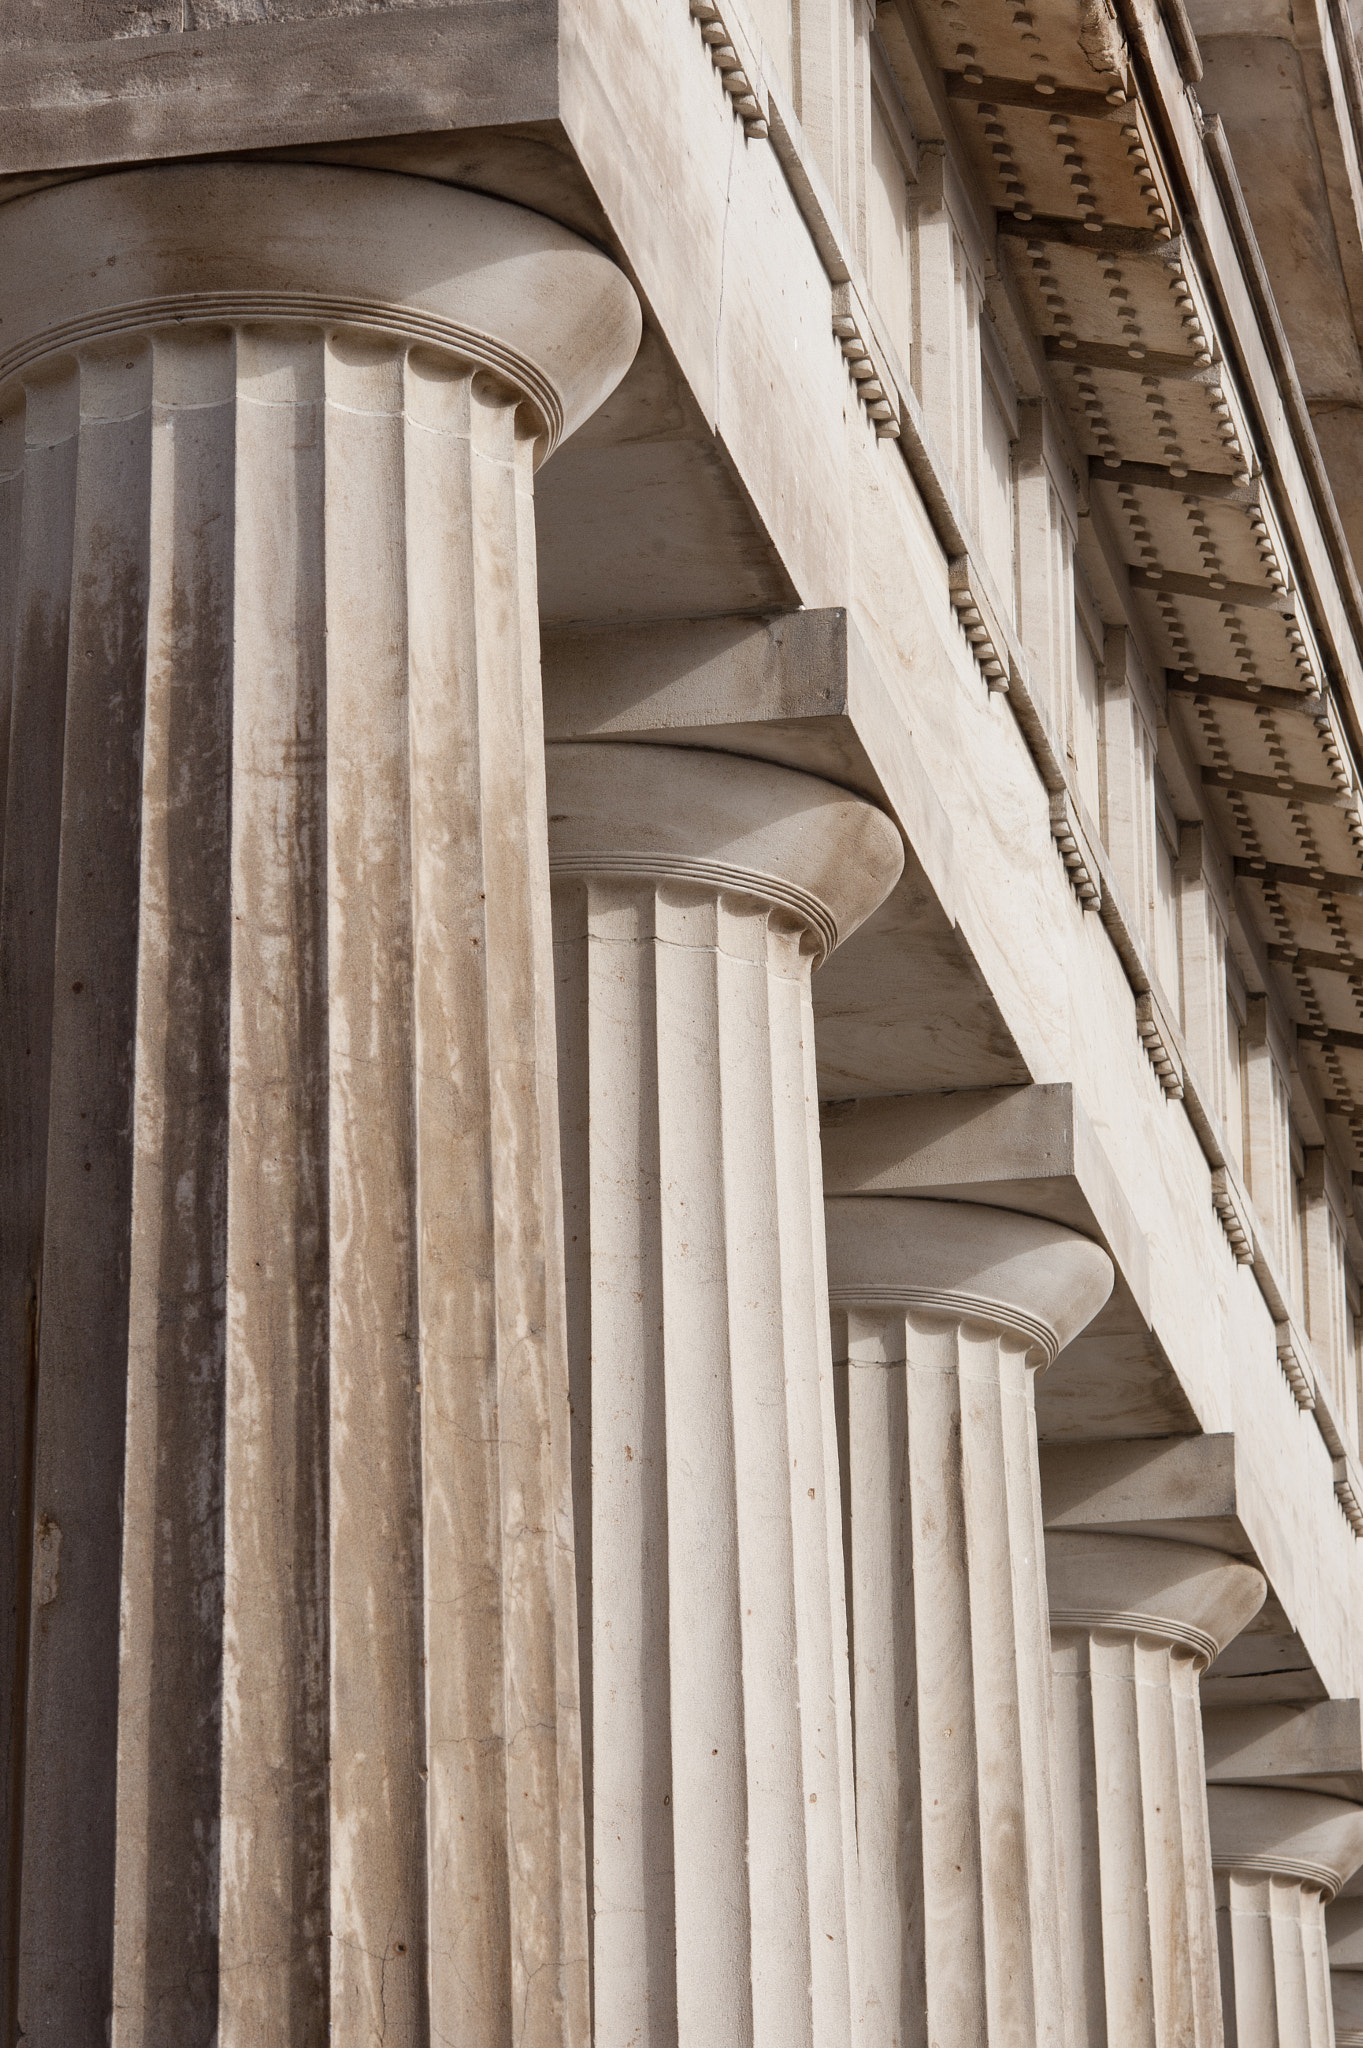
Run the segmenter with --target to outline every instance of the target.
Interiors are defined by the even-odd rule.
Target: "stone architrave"
[[[532,501],[535,464],[609,393],[633,358],[641,317],[626,279],[587,243],[526,210],[415,178],[302,165],[220,163],[131,171],[46,189],[0,208],[0,418],[23,488],[12,606],[14,707],[0,925],[0,1151],[7,1566],[21,1587],[8,1796],[12,2034],[57,2048],[271,2048],[584,2043],[588,2035],[554,1056]]]
[[[1340,1887],[1363,1863],[1363,1805],[1306,1790],[1211,1784],[1207,1789],[1216,1901],[1226,2048],[1335,2048],[1325,1909]]]
[[[1055,1827],[1051,1679],[1033,1387],[1034,1374],[1099,1311],[1112,1286],[1112,1264],[1099,1246],[1050,1221],[981,1206],[912,1198],[849,1198],[826,1202],[843,1468],[856,1746],[856,1801],[866,1982],[879,2007],[876,2040],[951,2048],[1061,2048],[1065,2040],[1061,1896]]]
[[[852,2038],[855,1851],[837,1453],[828,1327],[810,980],[812,968],[886,897],[903,864],[898,832],[871,804],[815,777],[732,755],[657,747],[565,744],[548,748],[589,1846],[593,1879],[593,2010],[596,2048],[707,2048],[715,2042],[834,2048]]]
[[[1064,1919],[1074,2048],[1222,2048],[1215,1914],[1198,1690],[1201,1672],[1262,1606],[1266,1582],[1253,1566],[1212,1549],[1134,1536],[1052,1531],[1046,1537],[1058,1766],[1056,1791],[1065,1885]]]

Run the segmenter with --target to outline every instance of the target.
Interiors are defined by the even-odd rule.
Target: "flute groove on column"
[[[561,1237],[532,501],[533,464],[619,380],[640,320],[624,278],[576,237],[519,209],[418,181],[320,168],[219,165],[121,174],[38,195],[0,210],[4,330],[25,370],[3,393],[6,451],[26,431],[7,673],[18,693],[9,774],[0,955],[6,1071],[35,1077],[2,1105],[7,1303],[41,1297],[36,1357],[26,1382],[23,1317],[7,1325],[7,1463],[31,1616],[21,1614],[12,1774],[7,2026],[58,2048],[307,2048],[316,2043],[582,2045],[587,2024]],[[317,318],[331,269],[359,326]],[[112,252],[91,280],[85,250]]]

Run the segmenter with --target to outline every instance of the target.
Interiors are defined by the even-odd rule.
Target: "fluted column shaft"
[[[1049,1658],[1033,1392],[1033,1372],[1096,1313],[1111,1287],[1111,1264],[1100,1249],[1061,1227],[972,1205],[856,1197],[826,1203],[841,1420],[853,1672],[860,1890],[868,1985],[879,2003],[878,2040],[927,2048],[1062,2048],[1064,2025]]]
[[[1314,1792],[1282,1788],[1253,1788],[1213,1784],[1208,1793],[1226,2048],[1335,2048],[1325,1907],[1343,1882],[1363,1863],[1363,1806]]]
[[[1222,2027],[1199,1694],[1200,1673],[1261,1606],[1266,1588],[1260,1574],[1244,1562],[1200,1547],[1122,1536],[1051,1533],[1046,1541],[1053,1656],[1058,1766],[1056,1793],[1065,1881],[1063,1920],[1068,1948],[1074,2048],[1222,2048]]]
[[[849,1949],[855,1859],[835,1434],[828,1350],[810,983],[811,965],[887,893],[902,861],[897,835],[880,812],[823,782],[779,768],[699,751],[551,746],[549,769],[590,1853],[593,1873],[594,2038],[598,2048],[832,2047],[849,2039],[854,1994]]]
[[[14,708],[0,933],[6,1367],[20,1602],[10,1835],[11,2025],[58,2048],[241,2048],[583,2041],[586,2017],[560,1235],[532,503],[535,456],[619,379],[638,335],[633,295],[603,258],[533,214],[419,182],[348,171],[228,165],[124,174],[41,194],[0,211],[7,416],[25,427],[12,646]]]
[[[1363,1896],[1358,1895],[1358,1881],[1355,1877],[1346,1887],[1345,1894],[1327,1906],[1325,1915],[1331,1986],[1335,2048],[1363,2048]]]

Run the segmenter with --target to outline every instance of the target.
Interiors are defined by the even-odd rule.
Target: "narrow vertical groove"
[[[1199,1693],[1200,1665],[1192,1656],[1176,1655],[1172,1663],[1178,1784],[1177,1794],[1182,1830],[1183,1895],[1191,1951],[1195,1960],[1192,1972],[1192,2038],[1195,2048],[1222,2048],[1222,2018],[1216,1964],[1217,1947],[1215,1901],[1206,1795],[1206,1775]]]
[[[498,1851],[506,1866],[506,1930],[499,1946],[509,1963],[508,2041],[544,2048],[561,2033],[565,2008],[564,1906],[558,1816],[562,1800],[557,1674],[558,1483],[552,1446],[556,1382],[564,1344],[561,1254],[550,1242],[560,1224],[558,1203],[545,1181],[546,1164],[555,1164],[556,1062],[544,992],[551,970],[543,748],[537,646],[527,613],[525,523],[532,515],[526,472],[532,448],[503,389],[479,376],[471,384],[477,499],[472,527],[475,586],[478,600],[479,775],[476,805],[487,899],[483,984],[488,1036],[490,1194],[495,1323],[496,1506],[501,1548],[497,1603],[501,1691],[491,1735],[500,1743],[505,1776]],[[481,2024],[503,2009],[490,1999]]]
[[[339,331],[326,338],[325,440],[328,1009],[329,1018],[331,2027],[338,2048],[356,2048],[376,2033],[394,2048],[420,2048],[428,2022],[425,1959],[425,1755],[415,1149],[406,531],[404,511],[404,355],[403,346]]]
[[[716,1059],[720,1000],[717,902],[690,902],[693,892],[661,885],[656,893],[656,1050],[643,1078],[658,1094],[664,1377],[666,1411],[671,1782],[676,1888],[677,2022],[680,2041],[700,2039],[717,2009],[730,2013],[736,2043],[753,2041],[747,1865],[746,1722],[739,1581],[734,1422],[729,1384],[730,1300],[723,1160],[722,1056]]]
[[[922,1921],[929,2038],[953,2044],[989,2039],[986,1997],[989,1931],[984,1896],[983,1842],[978,1804],[980,1762],[976,1713],[978,1644],[974,1608],[981,1595],[971,1572],[967,1431],[959,1333],[915,1314],[906,1319],[911,1569],[914,1589],[915,1667],[918,1710]]]
[[[676,1976],[670,1746],[668,1557],[662,1274],[657,1219],[660,1168],[657,1090],[648,1083],[658,1034],[653,885],[606,882],[565,886],[558,895],[561,1006],[565,1114],[564,1163],[569,1261],[573,1279],[574,1426],[578,1465],[579,1582],[584,1598],[584,1712],[601,1765],[591,1778],[595,2038],[603,2042],[665,2043],[676,2035]]]
[[[808,1974],[810,2009],[804,2023],[832,2047],[852,2025],[856,1852],[850,1746],[850,1686],[845,1650],[847,1631],[841,1563],[841,1525],[827,1293],[827,1266],[817,1153],[817,1090],[813,1066],[813,1023],[807,943],[802,932],[770,919],[766,935],[765,988],[775,1187],[785,1193],[777,1202],[778,1287],[788,1423],[787,1502],[798,1678],[793,1776],[801,1789],[802,1885],[808,1904],[803,1933],[807,1948],[797,1967]]]
[[[218,1896],[222,1594],[222,1460],[227,1141],[228,842],[230,813],[233,469],[232,339],[210,331],[153,343],[148,629],[142,776],[127,1427],[125,1450],[118,1756],[118,1841],[113,2003],[115,2048],[194,2048],[215,2041],[218,2013]]]
[[[725,1275],[728,1300],[729,1398],[733,1420],[735,1508],[748,1826],[748,1907],[754,2043],[808,2043],[811,2026],[808,1875],[803,1863],[809,1797],[800,1745],[801,1644],[797,1627],[792,1488],[802,1483],[822,1487],[823,1471],[808,1455],[800,1471],[801,1438],[791,1439],[788,1404],[802,1360],[792,1356],[781,1273],[781,1228],[768,953],[768,918],[765,909],[720,898],[717,925],[717,991]]]
[[[6,1306],[0,1308],[0,1361],[4,1390],[0,1405],[0,1674],[0,1758],[13,1763],[0,1762],[0,2005],[0,2039],[13,2040],[15,2028],[12,1969],[17,1931],[11,1912],[18,1895],[12,1868],[16,1798],[14,1766],[20,1764],[18,1735],[22,1725],[19,1697],[26,1661],[20,1652],[21,1620],[26,1635],[27,1601],[21,1599],[19,1584],[19,1529],[29,1518],[23,1469],[27,1462],[23,1398],[27,1375],[24,1343],[17,1358],[10,1352],[16,1333],[13,1307],[27,1309],[26,1289],[11,1293],[15,1277],[11,1257],[0,1249],[0,1285],[5,1291]],[[12,956],[3,934],[4,905],[5,817],[9,796],[11,732],[16,706],[15,657],[20,618],[26,415],[24,387],[16,383],[0,395],[0,976],[9,968]],[[0,1161],[12,1161],[8,1117],[0,1104]],[[0,1193],[0,1239],[5,1239],[11,1218]],[[5,1030],[5,1000],[0,994],[0,1035]]]
[[[539,1365],[548,1438],[546,1515],[548,1596],[553,1609],[552,1663],[555,1793],[540,1806],[535,1824],[555,1864],[557,1884],[544,1895],[554,1901],[558,1929],[543,1921],[543,1938],[559,1957],[546,1981],[560,1984],[558,2008],[539,2000],[540,2031],[575,2048],[586,2048],[592,2037],[588,1944],[590,1866],[587,1858],[582,1722],[577,1635],[572,1436],[569,1403],[563,1171],[558,1113],[558,1050],[554,1010],[554,923],[550,879],[533,468],[542,450],[537,421],[526,408],[515,413],[515,486],[525,837],[521,855],[529,885],[528,924],[534,963],[535,1055],[538,1094],[535,1107],[543,1209],[541,1253],[545,1269],[545,1343]],[[534,1606],[519,1619],[531,1631],[543,1625]]]
[[[111,2000],[121,1532],[128,1326],[141,749],[146,657],[152,349],[137,339],[82,355],[51,1025],[51,1065],[36,1435],[34,1568],[28,1712],[44,1734],[26,1763],[21,2030],[32,2038],[78,2048],[106,2041]]]
[[[432,2016],[451,2039],[481,2026],[495,2042],[510,2038],[512,1994],[507,1935],[505,1644],[502,1622],[503,1508],[498,1467],[501,1255],[492,1150],[495,977],[503,968],[480,819],[486,750],[498,740],[492,697],[508,686],[507,655],[486,612],[515,598],[493,565],[457,537],[473,533],[486,494],[503,484],[470,375],[417,357],[407,369],[409,655],[417,1217],[425,1596],[429,1870]],[[485,636],[502,655],[498,672],[488,673]]]
[[[847,1607],[855,1625],[851,1635],[855,1721],[861,1972],[870,2008],[871,2039],[905,2048],[926,2048],[926,2018],[917,1782],[918,1730],[913,1668],[914,1599],[910,1569],[913,1537],[907,1483],[909,1448],[903,1318],[870,1318],[852,1312],[847,1316],[846,1362],[837,1371],[842,1476],[846,1502]]]
[[[5,806],[8,800],[11,729],[14,701],[14,663],[19,614],[19,570],[22,540],[25,464],[25,407],[23,386],[16,383],[0,395],[0,874],[3,870]]]
[[[75,359],[65,357],[32,379],[24,396],[24,516],[17,554],[9,752],[0,925],[0,1051],[7,1084],[0,1096],[0,1314],[3,1318],[6,1587],[14,1589],[5,1613],[6,1665],[13,1678],[4,1698],[7,1744],[4,1933],[4,2039],[14,2038],[18,2028],[29,1654],[33,1566],[33,1493],[44,1208],[47,1162],[55,931],[79,424],[79,380]]]
[[[567,1650],[571,1667],[579,1673],[581,1727],[590,1731],[594,1713],[593,1627],[594,1505],[592,1462],[592,1408],[593,1226],[590,1151],[593,1138],[602,1134],[604,1110],[593,1119],[592,1102],[595,1070],[590,1039],[591,1008],[586,882],[566,884],[552,895],[552,934],[565,1266],[565,1331],[570,1439],[571,1528],[577,1559],[575,1598],[569,1599],[571,1638]],[[582,1750],[583,1865],[588,1893],[582,1902],[587,2008],[582,2017],[582,2038],[592,2039],[595,2026],[594,1941],[595,1847],[590,1743],[584,1739]]]
[[[1043,1853],[1049,1822],[1037,1829],[1030,1780],[1048,1745],[1047,1727],[1024,1724],[1039,1650],[1027,1627],[1035,1607],[1027,1569],[1040,1570],[1030,1538],[1027,1447],[1017,1439],[1026,1419],[1022,1385],[1026,1370],[1021,1340],[977,1333],[966,1323],[959,1336],[963,1445],[962,1464],[974,1674],[974,1707],[985,1945],[989,1960],[987,2037],[991,2043],[1049,2043],[1060,2015],[1038,1982],[1036,1857]]]
[[[244,327],[238,333],[234,373],[235,555],[232,594],[232,759],[228,1179],[221,1903],[221,2048],[317,2048],[328,2039],[327,1956],[327,1089],[323,453],[323,339],[317,330]]]
[[[1100,1773],[1102,1766],[1102,1739],[1095,1721],[1090,1638],[1086,1630],[1056,1629],[1053,1638],[1053,1687],[1057,1749],[1068,1765],[1056,1777],[1057,1830],[1065,1846],[1062,1924],[1074,2048],[1109,2048],[1103,1940],[1104,1891],[1100,1836]]]
[[[1149,1637],[1138,1637],[1133,1647],[1133,1676],[1138,1727],[1135,1752],[1144,1818],[1143,1862],[1149,1901],[1135,1928],[1148,1963],[1151,2009],[1149,2029],[1153,2040],[1171,2040],[1195,2021],[1194,1956],[1187,1933],[1187,1909],[1194,1899],[1184,1852],[1185,1825],[1181,1792],[1177,1703],[1178,1665],[1188,1663],[1187,1655]]]

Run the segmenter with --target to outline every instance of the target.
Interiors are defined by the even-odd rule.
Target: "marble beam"
[[[1057,1853],[1051,1674],[1033,1396],[1034,1375],[1099,1311],[1112,1286],[1112,1263],[1095,1244],[1049,1221],[964,1203],[871,1197],[827,1200],[830,1299],[834,1318],[853,1674],[859,1876],[867,1985],[877,2005],[874,2040],[962,2048],[1059,2048],[1065,2037],[1061,1888]]]
[[[1056,1790],[1064,1866],[1064,1915],[1074,2048],[1221,2048],[1220,1996],[1198,1689],[1200,1673],[1260,1608],[1266,1583],[1253,1566],[1214,1550],[1136,1536],[1049,1531],[1046,1542],[1059,1766]]]
[[[596,2048],[836,2048],[851,2041],[861,1999],[855,1953],[855,1843],[837,1455],[829,1350],[810,980],[812,968],[889,893],[902,867],[902,842],[887,817],[859,797],[805,773],[720,753],[639,745],[566,744],[547,748],[555,933],[589,1848],[593,1881],[592,1972]]]
[[[357,170],[223,162],[124,172],[44,189],[0,209],[0,434],[21,486],[10,645],[15,694],[0,905],[0,1201],[6,1574],[22,1595],[5,1644],[7,1743],[7,2038],[68,2048],[269,2048],[586,2043],[588,2029],[556,1106],[532,500],[534,467],[624,375],[641,331],[635,295],[607,258],[537,214],[431,182]]]
[[[1211,1784],[1208,1795],[1226,2048],[1335,2048],[1325,1907],[1342,1885],[1363,1863],[1363,1805],[1303,1790]]]

